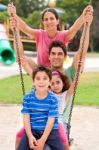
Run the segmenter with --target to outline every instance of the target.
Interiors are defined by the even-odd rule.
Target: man
[[[85,30],[86,26],[87,23],[87,25],[86,36],[85,36],[83,48],[83,53],[82,68],[81,70],[83,71],[84,64],[85,60],[88,47],[89,43],[89,36],[90,26],[92,22],[93,17],[91,13],[88,17],[88,15],[84,18],[85,24],[84,22],[83,32],[81,37],[80,44],[79,48],[75,55],[73,59],[72,65],[68,68],[67,69],[63,69],[64,60],[66,59],[67,55],[66,49],[65,45],[61,42],[57,41],[53,41],[50,46],[49,49],[49,58],[51,66],[50,67],[55,70],[55,69],[63,72],[71,79],[69,80],[73,80],[74,76],[78,66],[78,62],[80,58],[82,44]],[[18,44],[20,50],[19,50],[21,62],[22,66],[27,73],[31,76],[32,72],[34,68],[37,64],[33,61],[34,60],[24,55],[24,53],[23,46],[21,41],[20,36],[18,29],[17,30],[17,34],[18,32],[17,36]],[[16,46],[15,37],[14,39],[14,48],[16,52]]]

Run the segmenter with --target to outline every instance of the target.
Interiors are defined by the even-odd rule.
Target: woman
[[[48,8],[43,11],[42,16],[42,22],[44,29],[34,29],[28,26],[22,19],[18,17],[16,13],[16,9],[14,5],[13,4],[9,4],[8,7],[8,12],[10,16],[10,23],[12,28],[16,27],[20,30],[26,34],[34,40],[36,41],[37,57],[38,64],[42,64],[47,66],[51,66],[50,65],[48,54],[49,51],[48,51],[50,43],[55,40],[60,41],[66,44],[74,37],[77,32],[81,27],[83,24],[83,19],[84,15],[86,15],[93,11],[93,9],[90,5],[86,7],[81,15],[75,22],[69,30],[65,30],[61,31],[58,30],[59,22],[59,17],[56,11],[52,8]],[[14,15],[11,15],[12,14]]]

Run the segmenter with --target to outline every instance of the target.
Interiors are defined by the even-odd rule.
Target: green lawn
[[[99,107],[99,73],[97,72],[93,73],[87,72],[89,73],[84,73],[81,78],[81,80],[78,87],[75,100],[75,103],[79,105],[98,105]],[[22,92],[21,88],[20,77],[18,76],[12,76],[14,77],[5,78],[7,79],[0,80],[0,103],[21,103],[22,101]],[[25,84],[26,92],[29,92],[32,86],[31,81],[29,77],[30,76],[24,75],[24,80]]]
[[[21,103],[22,101],[22,97],[23,97],[22,93],[21,84],[20,77],[18,76],[12,76],[14,77],[5,78],[7,79],[0,80],[0,103]],[[30,91],[30,90],[32,86],[32,84],[29,77],[30,76],[24,75],[24,80],[25,84],[26,92]]]
[[[87,72],[89,73],[84,73],[81,78],[81,80],[78,86],[77,93],[75,100],[75,103],[81,105],[98,105],[99,107],[99,72],[95,72],[93,73]]]
[[[89,57],[93,58],[91,57],[95,58],[99,58],[99,49],[98,52],[88,52],[87,55],[87,59],[88,57],[91,58]]]

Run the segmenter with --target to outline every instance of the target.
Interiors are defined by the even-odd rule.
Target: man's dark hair
[[[37,73],[40,72],[45,72],[49,78],[50,81],[52,78],[52,71],[48,68],[42,65],[39,65],[33,70],[32,75],[33,80],[34,80]]]
[[[60,47],[63,51],[64,52],[64,56],[68,55],[67,54],[67,52],[66,47],[64,43],[60,41],[54,41],[50,44],[49,49],[49,56],[53,47]]]

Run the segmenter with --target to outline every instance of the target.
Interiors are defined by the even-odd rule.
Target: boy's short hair
[[[45,72],[49,78],[50,81],[52,78],[52,71],[48,68],[43,65],[37,65],[37,67],[33,70],[32,75],[33,80],[34,80],[37,73],[40,72]]]
[[[66,46],[63,42],[59,41],[55,41],[51,42],[51,44],[49,46],[49,56],[53,47],[59,47],[63,50],[64,54],[65,57],[67,54]]]

